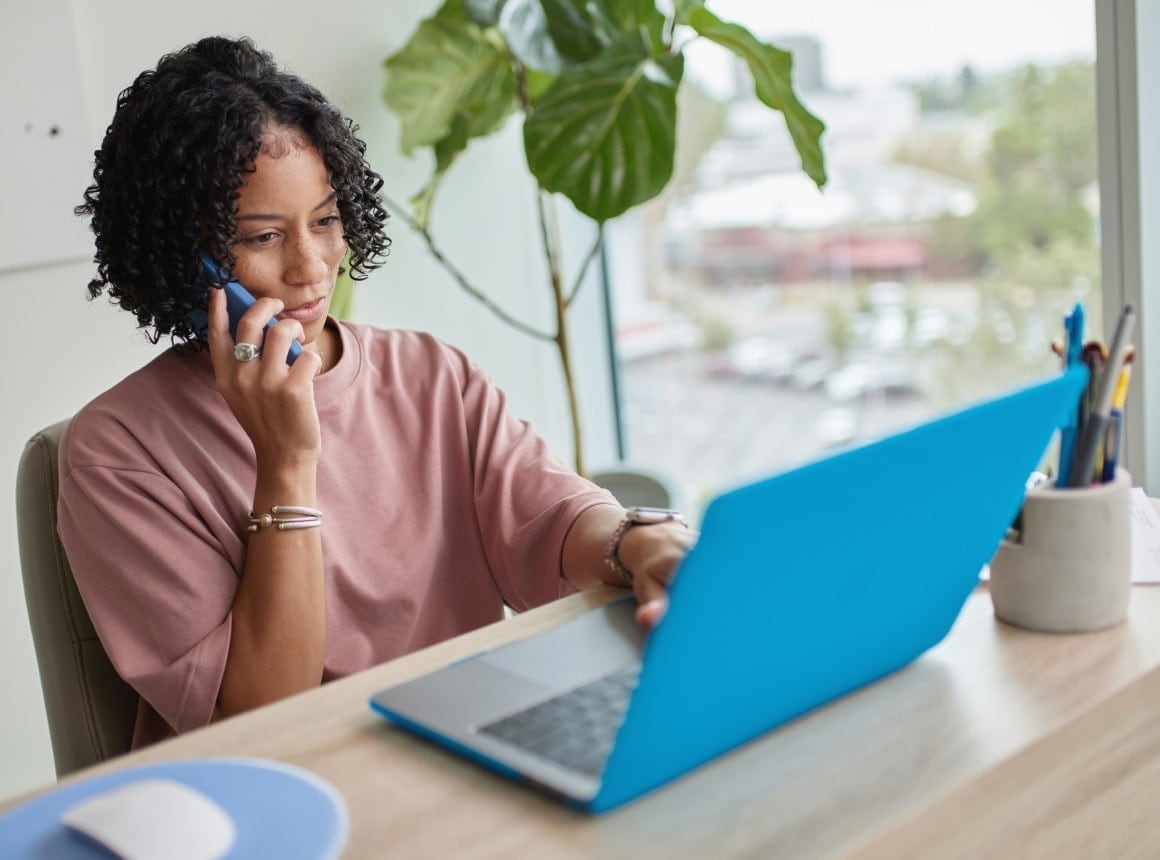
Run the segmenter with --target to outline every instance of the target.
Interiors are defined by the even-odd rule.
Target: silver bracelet
[[[310,507],[289,505],[276,505],[271,508],[270,513],[258,514],[251,509],[248,516],[249,522],[248,531],[255,532],[274,525],[278,531],[311,528],[315,528],[321,525],[321,511]]]

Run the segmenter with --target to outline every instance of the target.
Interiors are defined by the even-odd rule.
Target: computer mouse
[[[97,842],[124,860],[153,860],[158,857],[173,860],[208,860],[224,856],[234,844],[236,833],[232,819],[218,803],[200,791],[173,779],[156,778],[140,780],[93,796],[65,811],[60,818],[63,824]]]

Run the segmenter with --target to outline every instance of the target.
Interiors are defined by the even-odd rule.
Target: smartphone
[[[236,342],[236,330],[238,322],[246,311],[254,304],[255,300],[246,288],[237,280],[230,277],[228,271],[219,267],[208,255],[202,254],[201,259],[202,266],[213,281],[222,284],[226,294],[230,333]],[[207,311],[196,309],[190,312],[188,319],[195,331],[203,340],[207,339],[208,323]],[[286,364],[293,364],[302,351],[302,345],[296,340],[291,343],[286,359]],[[276,323],[276,318],[270,318],[264,327],[268,329]]]

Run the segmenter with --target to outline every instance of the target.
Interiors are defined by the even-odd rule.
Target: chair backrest
[[[675,494],[666,480],[657,473],[635,468],[598,470],[590,475],[591,480],[599,486],[610,491],[620,504],[625,507],[640,506],[671,508],[676,506]]]
[[[24,589],[58,777],[129,750],[138,704],[138,694],[116,674],[94,629],[78,591],[57,531],[58,445],[68,420],[53,425],[34,435],[24,448],[17,474],[16,513]]]

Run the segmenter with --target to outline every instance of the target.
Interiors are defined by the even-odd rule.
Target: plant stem
[[[579,407],[569,350],[568,331],[563,318],[566,311],[562,302],[562,293],[558,280],[554,279],[557,298],[557,315],[559,326],[556,343],[560,358],[571,420],[574,446],[574,467],[579,475],[586,476],[583,452]]]
[[[596,237],[578,272],[571,289],[568,293],[565,302],[566,308],[570,308],[583,284],[589,268],[599,252],[603,243],[604,236],[602,223],[597,223]]]
[[[413,220],[407,210],[393,201],[390,197],[383,193],[382,198],[389,209],[400,217],[417,233],[422,237],[432,256],[451,276],[459,286],[504,322],[538,340],[555,342],[557,338],[552,334],[538,330],[511,315],[468,281],[466,277],[450,259],[446,257],[435,243],[432,235]]]
[[[563,374],[574,448],[574,467],[578,474],[585,475],[581,421],[573,367],[571,361],[566,317],[569,306],[582,284],[586,271],[599,249],[603,234],[602,227],[598,229],[597,238],[585,261],[570,293],[566,294],[564,288],[558,234],[549,226],[554,223],[545,204],[551,200],[545,192],[537,190],[538,219],[553,292],[556,328],[554,334],[541,331],[512,316],[469,282],[467,278],[441,250],[428,230],[418,225],[406,208],[398,204],[383,192],[382,197],[387,207],[405,221],[409,227],[421,236],[433,258],[447,271],[458,285],[504,322],[538,340],[554,342],[557,350]]]
[[[574,465],[576,472],[582,476],[586,475],[583,453],[583,441],[578,399],[573,369],[570,356],[567,320],[569,299],[564,290],[558,232],[555,228],[551,199],[545,191],[537,189],[537,208],[545,254],[548,264],[556,318],[556,334],[554,339],[559,356],[571,422],[574,448]]]
[[[575,471],[581,475],[585,475],[581,421],[568,335],[567,312],[583,281],[586,273],[602,242],[604,228],[599,224],[596,241],[585,260],[570,291],[565,293],[559,231],[551,199],[547,192],[537,187],[536,203],[542,243],[549,271],[555,310],[555,335],[550,335],[533,328],[510,315],[469,282],[466,278],[437,247],[430,233],[414,221],[406,210],[394,203],[384,193],[383,198],[389,207],[399,213],[415,231],[421,235],[432,255],[465,291],[508,324],[540,340],[552,340],[556,345],[563,375],[572,431]],[[526,76],[522,65],[516,63],[515,70],[517,96],[525,113],[529,107]]]

